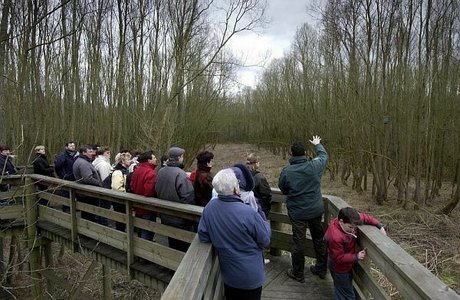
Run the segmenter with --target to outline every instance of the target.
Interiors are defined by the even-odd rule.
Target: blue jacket
[[[55,157],[55,171],[59,178],[72,181],[75,181],[75,178],[73,174],[73,166],[75,159],[76,152],[71,153],[65,150],[59,154]]]
[[[263,254],[263,248],[269,246],[271,233],[270,225],[267,221],[263,212],[256,212],[252,208],[241,201],[237,195],[231,196],[220,196],[211,200],[204,208],[203,213],[198,226],[198,232],[201,242],[211,242],[215,249],[218,256],[222,277],[225,284],[232,287],[242,289],[253,289],[261,287],[265,280],[265,276]]]
[[[283,194],[286,195],[286,203],[289,216],[294,219],[299,220],[307,220],[321,216],[324,212],[324,208],[321,191],[321,177],[328,160],[328,155],[325,149],[321,144],[316,144],[315,149],[318,156],[310,160],[305,156],[293,156],[290,160],[290,165],[283,168],[279,178],[278,186]]]

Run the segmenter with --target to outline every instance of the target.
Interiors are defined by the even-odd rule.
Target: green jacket
[[[284,167],[280,175],[278,185],[281,191],[286,197],[286,202],[289,216],[294,219],[301,220],[307,220],[321,216],[324,212],[324,208],[321,191],[321,177],[328,160],[328,155],[325,149],[320,143],[315,146],[317,157],[310,160],[305,156],[295,156],[291,157],[289,166]]]

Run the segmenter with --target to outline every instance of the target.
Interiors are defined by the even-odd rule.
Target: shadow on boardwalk
[[[286,274],[286,270],[291,267],[291,261],[290,256],[286,255],[281,256],[269,256],[270,263],[266,264],[265,267],[267,278],[262,293],[262,299],[312,299],[319,300],[321,299],[328,300],[333,298],[333,283],[329,272],[325,279],[322,279],[310,273],[308,264],[305,268],[305,283],[300,283],[290,278]]]

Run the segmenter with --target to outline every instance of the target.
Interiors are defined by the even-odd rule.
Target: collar
[[[218,199],[225,202],[238,202],[245,203],[241,200],[240,196],[236,195],[232,194],[234,195],[218,195]]]

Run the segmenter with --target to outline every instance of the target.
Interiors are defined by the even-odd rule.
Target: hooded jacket
[[[153,197],[156,195],[155,190],[155,186],[157,175],[156,166],[148,162],[139,163],[132,175],[130,184],[131,190],[133,193],[147,197]],[[141,216],[139,215],[144,215],[147,211],[141,208],[135,208],[136,215]]]
[[[353,233],[346,233],[341,227],[339,220],[336,217],[329,226],[324,236],[325,240],[326,240],[328,249],[329,265],[332,266],[332,271],[336,273],[345,273],[350,272],[353,266],[358,260],[357,254],[355,252],[356,241],[358,230],[355,228]],[[372,225],[378,227],[379,229],[384,226],[378,220],[371,216],[364,213],[360,213],[360,220],[366,225]]]
[[[278,185],[281,191],[286,197],[286,203],[289,216],[294,219],[301,220],[309,220],[321,216],[324,212],[324,208],[321,191],[321,177],[328,160],[328,155],[325,149],[321,144],[316,144],[315,149],[318,156],[310,160],[305,155],[291,157],[289,166],[284,167],[280,175]]]

